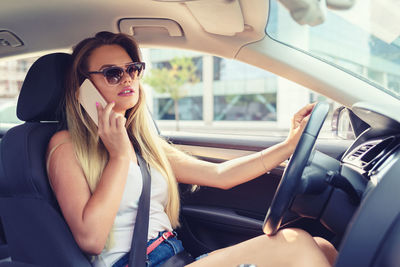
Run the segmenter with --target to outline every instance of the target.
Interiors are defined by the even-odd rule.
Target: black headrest
[[[57,121],[64,107],[60,106],[61,101],[64,97],[65,77],[71,62],[72,55],[64,53],[54,53],[40,57],[30,68],[25,79],[18,99],[17,110],[17,115],[20,120],[33,122],[34,121]]]

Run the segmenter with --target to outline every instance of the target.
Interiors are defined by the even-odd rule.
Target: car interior
[[[17,115],[23,123],[0,131],[0,266],[91,266],[90,258],[79,249],[63,217],[47,178],[45,156],[48,141],[55,132],[66,128],[63,97],[65,73],[70,63],[72,46],[81,40],[101,30],[126,33],[133,36],[141,47],[160,47],[198,51],[246,63],[278,75],[334,100],[343,106],[334,112],[336,132],[343,121],[348,120],[355,136],[354,140],[318,138],[330,106],[323,102],[318,103],[292,157],[274,169],[253,180],[227,190],[202,186],[196,189],[192,185],[180,184],[181,204],[181,227],[176,230],[186,250],[195,257],[264,234],[273,234],[280,229],[288,227],[302,228],[314,236],[320,236],[330,241],[340,252],[334,266],[398,266],[400,262],[398,254],[400,243],[400,200],[398,196],[400,165],[400,132],[399,99],[372,84],[318,58],[271,38],[265,30],[269,15],[270,0],[197,0],[163,0],[77,1],[20,0],[3,2],[0,11],[0,61],[32,55],[40,56],[27,73],[18,98]],[[283,141],[284,137],[275,136],[215,135],[165,132],[160,134],[181,149],[202,160],[221,162],[243,155],[254,153]]]

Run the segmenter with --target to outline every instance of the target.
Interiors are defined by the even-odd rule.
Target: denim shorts
[[[182,242],[175,237],[172,237],[166,240],[165,240],[156,247],[151,253],[147,255],[147,267],[157,267],[162,265],[163,263],[176,254],[184,250],[183,245],[182,247]],[[129,253],[127,253],[115,263],[111,267],[124,267],[128,264],[129,260]],[[147,246],[151,244],[162,235],[165,231],[159,233],[158,237],[155,238],[148,241]]]

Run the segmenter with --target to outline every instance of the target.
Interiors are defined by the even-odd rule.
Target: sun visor
[[[240,5],[239,0],[201,0],[197,1],[188,1],[184,3],[199,23],[203,28],[207,32],[220,35],[231,36],[244,31],[244,20],[242,11]]]

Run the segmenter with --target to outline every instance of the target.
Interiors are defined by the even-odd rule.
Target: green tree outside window
[[[190,85],[199,81],[198,77],[195,75],[196,67],[192,59],[188,57],[175,57],[169,62],[171,66],[170,68],[155,68],[151,69],[150,73],[145,77],[144,82],[151,86],[157,93],[167,94],[173,99],[174,103],[174,109],[176,125],[176,130],[179,131],[179,100],[187,95]]]

